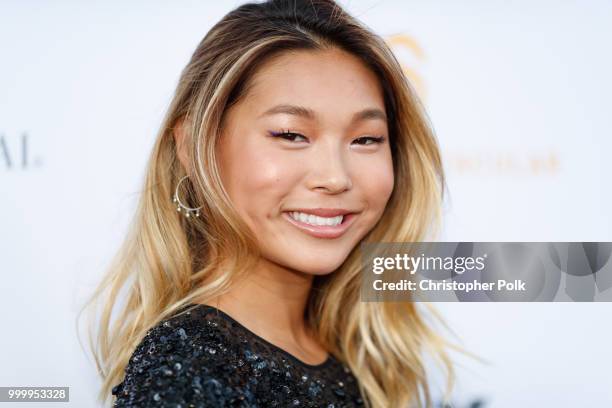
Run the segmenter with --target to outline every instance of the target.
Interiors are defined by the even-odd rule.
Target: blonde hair
[[[386,43],[330,0],[272,1],[245,4],[228,13],[204,37],[181,74],[174,96],[162,124],[147,166],[142,193],[127,236],[98,287],[81,311],[102,301],[102,314],[92,326],[98,329],[97,338],[90,330],[89,341],[102,382],[99,398],[103,403],[109,397],[112,387],[121,382],[130,356],[147,331],[162,320],[195,300],[211,299],[221,294],[251,269],[259,256],[255,238],[233,207],[219,176],[215,149],[226,110],[247,94],[251,77],[263,61],[288,50],[315,50],[337,47],[356,55],[377,75],[384,90],[395,178],[395,186],[384,213],[374,228],[363,238],[363,242],[407,242],[424,240],[431,226],[439,226],[444,186],[443,168],[437,143],[418,99]],[[367,405],[373,407],[432,406],[423,353],[430,352],[446,370],[448,391],[453,383],[454,371],[446,349],[453,346],[434,330],[413,302],[360,303],[360,265],[358,244],[338,269],[329,275],[316,276],[307,308],[307,322],[329,352],[350,367],[358,381]],[[185,172],[178,159],[173,130],[182,119],[186,119],[186,142],[191,167],[186,200],[202,206],[200,218],[187,219],[177,212],[172,200],[174,189]],[[126,291],[123,305],[119,305],[121,290]],[[115,307],[117,316],[111,324]]]

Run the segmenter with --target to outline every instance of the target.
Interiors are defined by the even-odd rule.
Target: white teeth
[[[343,214],[335,217],[321,217],[310,214],[299,212],[289,212],[290,216],[294,219],[301,222],[317,226],[335,226],[340,224],[343,219]]]

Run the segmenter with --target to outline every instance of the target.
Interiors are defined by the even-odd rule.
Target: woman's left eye
[[[359,142],[357,144],[363,145],[378,144],[382,143],[384,140],[384,136],[375,137],[369,136],[365,136],[367,137],[361,137],[355,140]]]

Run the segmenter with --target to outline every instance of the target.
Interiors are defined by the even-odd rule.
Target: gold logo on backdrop
[[[510,175],[519,176],[523,175],[536,176],[550,176],[557,175],[560,170],[560,158],[556,151],[551,149],[539,152],[535,151],[514,152],[508,151],[490,151],[481,153],[471,152],[449,152],[447,161],[456,172],[461,175]]]
[[[405,34],[394,34],[396,35],[387,36],[386,41],[399,61],[403,71],[410,82],[421,99],[424,101],[427,93],[424,81],[422,75],[418,72],[417,67],[409,63],[409,59],[416,59],[416,65],[425,60],[425,54],[422,48],[415,39]]]
[[[561,160],[557,151],[551,149],[539,152],[530,150],[522,152],[493,150],[484,152],[454,151],[447,152],[447,161],[452,169],[461,175],[512,175],[549,176],[558,174]],[[424,63],[427,59],[423,47],[412,37],[405,34],[393,34],[385,37],[385,40],[398,60],[404,73],[422,101],[426,102],[427,88],[423,71]]]

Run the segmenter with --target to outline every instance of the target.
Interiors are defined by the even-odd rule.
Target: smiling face
[[[339,267],[357,244],[374,226],[381,216],[393,189],[394,177],[382,88],[375,74],[356,57],[338,49],[321,51],[301,51],[284,53],[266,62],[253,77],[252,87],[244,98],[226,112],[221,140],[217,145],[221,177],[233,204],[255,234],[264,260],[294,270],[310,274],[327,274]]]

